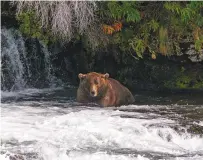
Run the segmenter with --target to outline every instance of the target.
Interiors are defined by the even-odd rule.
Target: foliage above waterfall
[[[50,32],[52,31],[43,29],[42,28],[40,25],[39,19],[35,16],[35,12],[31,11],[26,11],[28,12],[23,12],[21,13],[17,16],[17,20],[21,23],[20,28],[19,28],[21,32],[22,32],[28,36],[42,40],[46,45],[50,40],[53,42],[56,38],[53,37],[52,40],[51,38],[50,35],[51,37]]]
[[[164,55],[181,54],[181,49],[179,45],[181,43],[185,43],[187,42],[195,44],[195,49],[203,54],[201,49],[203,48],[203,6],[203,2],[133,2],[111,2],[105,3],[106,5],[104,12],[105,13],[101,15],[106,15],[105,22],[110,24],[115,21],[120,21],[124,26],[121,31],[116,33],[112,35],[112,41],[110,42],[117,44],[122,50],[126,51],[126,47],[130,52],[132,48],[136,52],[138,57],[142,57],[144,52],[147,51],[152,54],[151,55],[154,60],[159,52]]]
[[[37,34],[37,35],[33,37],[39,37],[39,28],[53,34],[48,37],[56,37],[66,41],[69,41],[78,36],[78,34],[83,35],[87,29],[89,33],[92,22],[94,22],[95,16],[94,11],[96,10],[96,6],[95,2],[91,2],[67,1],[39,1],[20,1],[18,2],[14,2],[14,4],[17,4],[17,17],[22,23],[21,27],[24,28],[24,33],[29,33],[28,29],[36,29]],[[33,17],[33,13],[35,14]]]
[[[60,39],[68,41],[73,40],[82,40],[86,48],[100,48],[107,45],[114,45],[121,50],[129,53],[135,56],[133,53],[135,52],[137,58],[142,58],[144,53],[150,54],[152,59],[156,59],[157,54],[168,55],[178,55],[182,54],[180,44],[185,43],[193,44],[197,54],[202,55],[203,51],[203,2],[196,2],[192,1],[188,2],[157,2],[115,1],[108,2],[84,1],[65,1],[61,2],[57,1],[49,2],[51,1],[43,2],[37,1],[33,2],[27,1],[15,2],[17,5],[17,14],[18,18],[21,22],[21,27],[26,34],[32,30],[34,36],[43,39],[42,33],[49,33],[48,38],[56,37]],[[46,30],[46,32],[41,32],[42,30]],[[32,21],[29,20],[31,17]]]

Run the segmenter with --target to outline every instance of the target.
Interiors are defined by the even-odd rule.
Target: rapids
[[[71,86],[65,89],[64,88],[46,89],[28,89],[18,92],[2,92],[1,117],[1,151],[0,160],[8,159],[16,155],[20,155],[29,160],[33,159],[50,160],[76,159],[87,160],[91,159],[95,160],[112,159],[126,160],[131,159],[145,160],[152,159],[187,159],[198,160],[203,159],[203,106],[201,100],[201,95],[193,97],[192,99],[190,95],[170,95],[150,94],[154,96],[147,94],[139,93],[135,95],[137,102],[133,105],[117,107],[102,108],[94,104],[83,105],[75,102],[75,95],[76,89]]]

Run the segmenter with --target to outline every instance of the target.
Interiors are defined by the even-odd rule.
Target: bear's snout
[[[90,94],[93,98],[94,97],[96,96],[96,92],[95,91],[91,91]]]
[[[96,97],[97,95],[97,86],[96,85],[92,85],[90,88],[90,96],[92,97]]]

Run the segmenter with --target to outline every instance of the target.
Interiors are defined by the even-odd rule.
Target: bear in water
[[[78,87],[77,94],[77,101],[82,103],[86,103],[93,102],[98,104],[104,107],[125,105],[133,103],[135,100],[131,92],[124,86],[116,80],[111,78],[109,78],[109,74],[108,73],[104,74],[96,73],[97,72],[93,72],[86,74],[81,74],[81,72],[78,76],[80,80],[79,89]]]

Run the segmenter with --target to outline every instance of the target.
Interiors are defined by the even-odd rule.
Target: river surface
[[[135,94],[136,103],[132,105],[118,107],[102,108],[94,104],[83,105],[75,101],[76,88],[69,87],[65,89],[61,88],[51,89],[28,89],[18,92],[1,92],[1,149],[0,160],[12,159],[45,160],[104,160],[108,159],[113,160],[154,160],[158,159],[177,160],[203,160],[203,97],[201,93],[197,93],[177,94],[141,92]]]

